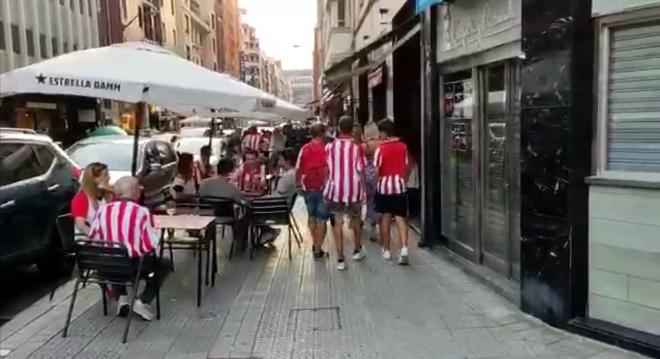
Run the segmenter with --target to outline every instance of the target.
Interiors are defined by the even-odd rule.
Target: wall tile
[[[660,281],[653,281],[637,278],[629,278],[629,287],[628,300],[634,303],[654,308],[660,310]],[[660,327],[660,322],[658,324]]]
[[[660,335],[660,310],[657,310],[627,302],[596,295],[591,293],[589,296],[589,313],[590,317],[618,324],[627,327],[657,335]]]
[[[660,262],[660,253],[650,253],[643,251],[632,250],[596,243],[591,243],[589,253],[589,262],[590,268],[631,275],[629,276],[660,282],[660,272],[658,265]]]
[[[627,275],[604,271],[595,269],[591,269],[589,272],[589,291],[590,293],[626,301],[628,298],[628,279]]]

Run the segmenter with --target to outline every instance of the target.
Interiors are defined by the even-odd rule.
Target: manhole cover
[[[332,331],[342,329],[340,316],[339,307],[320,307],[318,308],[296,309],[290,310],[288,321],[289,328],[293,328],[297,332],[322,331]]]

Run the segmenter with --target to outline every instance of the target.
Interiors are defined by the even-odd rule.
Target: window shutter
[[[660,22],[655,22],[623,27],[612,28],[610,32],[609,75],[607,100],[608,146],[607,158],[609,171],[660,172]]]

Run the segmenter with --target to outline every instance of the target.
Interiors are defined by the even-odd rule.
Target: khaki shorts
[[[361,219],[362,205],[361,203],[353,203],[349,204],[332,202],[328,202],[327,207],[329,211],[336,221],[341,223],[344,217],[347,216],[353,221],[355,220],[360,221]]]

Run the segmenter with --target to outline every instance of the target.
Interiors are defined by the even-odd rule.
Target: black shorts
[[[383,214],[391,214],[395,216],[404,217],[408,218],[408,201],[407,194],[403,193],[404,194],[385,195],[376,193],[374,199],[376,212]]]

